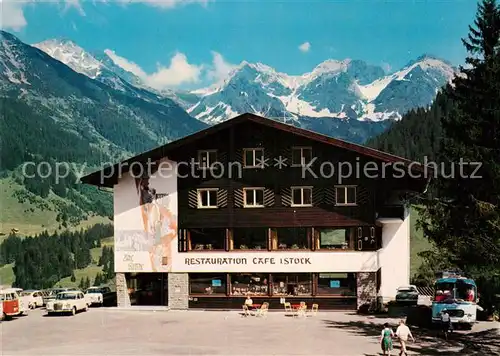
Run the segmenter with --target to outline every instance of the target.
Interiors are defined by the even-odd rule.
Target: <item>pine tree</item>
[[[96,275],[95,279],[94,280],[94,284],[92,285],[96,286],[100,286],[102,283],[101,278],[101,274],[99,271]]]
[[[83,289],[88,289],[91,285],[91,283],[89,277],[87,276],[84,283],[85,288]]]
[[[441,177],[433,182],[439,198],[425,201],[425,207],[422,211],[421,222],[425,234],[449,255],[450,261],[472,277],[477,279],[479,290],[495,290],[490,286],[495,285],[500,294],[500,184],[500,82],[500,12],[495,0],[484,0],[479,6],[475,23],[476,27],[470,27],[470,35],[462,41],[469,53],[467,61],[471,68],[461,68],[462,75],[456,77],[452,86],[447,86],[446,93],[453,102],[453,109],[442,117],[443,138],[439,155],[440,161],[446,164],[446,174],[450,173],[451,167],[455,165],[455,172],[451,178]],[[459,167],[459,162],[481,162],[481,168],[475,173],[477,164]],[[472,179],[471,174],[480,175],[482,179]],[[491,311],[492,305],[484,305]]]
[[[83,278],[84,277],[81,277],[78,287],[80,290],[84,290],[85,288],[85,282]]]

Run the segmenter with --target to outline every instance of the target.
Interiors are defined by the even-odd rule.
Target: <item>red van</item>
[[[20,313],[20,303],[19,296],[15,290],[11,289],[7,289],[3,290],[0,290],[0,302],[2,303],[3,311],[2,319],[8,320],[14,316],[18,316]]]

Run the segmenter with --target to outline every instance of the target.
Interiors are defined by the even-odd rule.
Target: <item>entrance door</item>
[[[155,306],[162,306],[168,304],[168,274],[164,273],[140,273],[136,274],[127,274],[127,284],[131,293],[131,299],[132,305]]]

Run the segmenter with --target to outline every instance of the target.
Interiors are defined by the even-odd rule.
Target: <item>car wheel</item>
[[[73,307],[71,313],[73,316],[76,315],[76,311],[77,311],[76,307]]]

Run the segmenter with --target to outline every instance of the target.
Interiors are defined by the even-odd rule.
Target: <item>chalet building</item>
[[[271,308],[282,308],[283,301],[317,303],[321,309],[357,309],[383,298],[387,300],[394,298],[398,286],[408,284],[410,276],[410,239],[409,211],[405,203],[410,195],[425,191],[428,182],[422,166],[398,157],[250,114],[245,114],[83,177],[81,182],[114,189],[115,266],[119,306],[142,305],[167,305],[174,309],[201,308],[240,308],[248,294],[255,303],[268,301]]]

